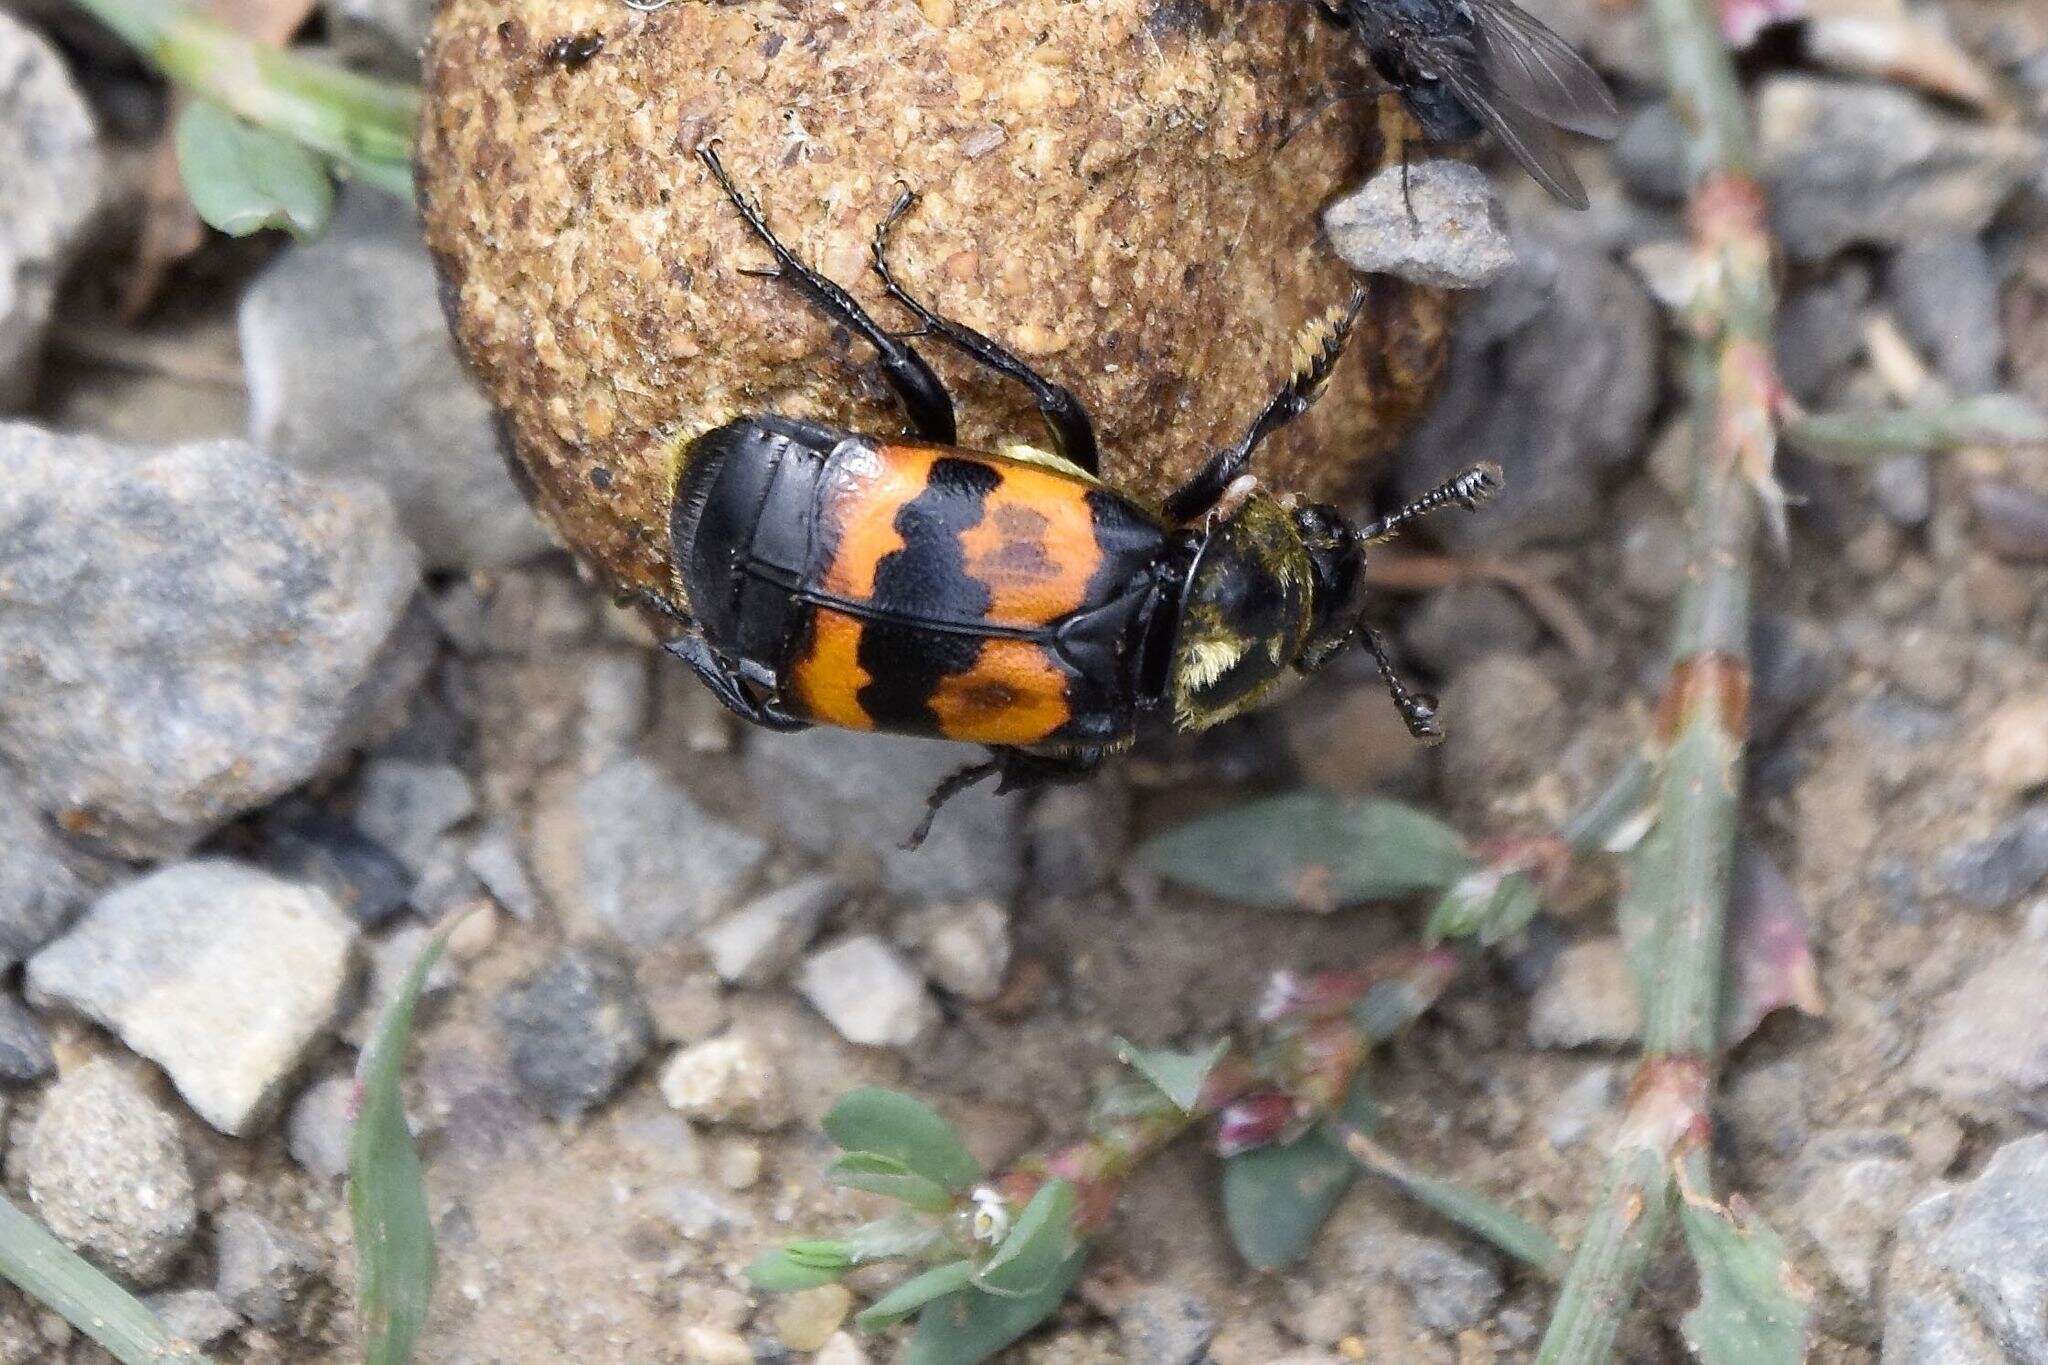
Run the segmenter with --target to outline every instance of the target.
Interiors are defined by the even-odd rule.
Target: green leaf
[[[814,1288],[837,1281],[851,1265],[850,1261],[835,1267],[818,1263],[793,1253],[786,1247],[763,1254],[748,1266],[745,1274],[756,1287],[767,1292],[791,1292]]]
[[[876,1154],[900,1163],[907,1171],[954,1191],[964,1191],[982,1178],[982,1169],[950,1125],[933,1108],[911,1097],[881,1088],[869,1087],[853,1091],[840,1100],[822,1122],[826,1133],[847,1152]]]
[[[1150,840],[1139,850],[1138,862],[1174,883],[1254,907],[1328,909],[1446,889],[1475,865],[1461,837],[1451,827],[1412,807],[1389,801],[1351,800],[1307,790],[1261,800],[1212,815]]]
[[[828,1166],[825,1175],[828,1183],[886,1197],[930,1213],[945,1213],[954,1206],[954,1196],[944,1186],[911,1171],[901,1161],[873,1152],[852,1152],[844,1154]]]
[[[943,1239],[943,1226],[930,1218],[906,1211],[859,1226],[840,1240],[848,1256],[856,1263],[920,1255]]]
[[[1015,1297],[991,1295],[970,1288],[931,1302],[924,1310],[902,1365],[975,1365],[1021,1338],[1055,1312],[1085,1264],[1085,1252],[1075,1251],[1037,1291]]]
[[[175,141],[181,176],[195,207],[206,223],[234,237],[247,236],[266,228],[284,228],[303,239],[317,234],[329,220],[335,191],[325,162],[299,144],[244,122],[217,105],[197,99],[188,104],[176,123]]]
[[[1458,1184],[1414,1168],[1354,1129],[1334,1133],[1364,1169],[1386,1180],[1418,1202],[1506,1252],[1553,1281],[1561,1280],[1568,1260],[1563,1250],[1549,1235],[1508,1208]]]
[[[935,1299],[966,1289],[971,1283],[975,1270],[974,1262],[964,1259],[931,1268],[897,1285],[856,1316],[856,1325],[865,1331],[876,1331],[902,1320]]]
[[[981,1266],[974,1282],[985,1292],[1011,1297],[1036,1294],[1055,1275],[1074,1250],[1073,1216],[1077,1201],[1076,1188],[1065,1179],[1046,1180],[1027,1205],[994,1255]]]
[[[0,1197],[0,1274],[33,1300],[54,1311],[126,1365],[168,1365],[172,1362],[207,1365],[209,1358],[175,1336],[144,1304],[58,1241],[36,1221],[6,1199]]]
[[[1726,1208],[1681,1188],[1680,1219],[1685,1239],[1699,1272],[1701,1302],[1682,1319],[1682,1332],[1694,1355],[1706,1365],[1796,1365],[1805,1358],[1812,1292],[1795,1276],[1781,1240],[1763,1221],[1737,1204]]]
[[[1192,1112],[1210,1072],[1229,1050],[1229,1040],[1222,1040],[1201,1054],[1161,1049],[1143,1049],[1119,1037],[1115,1042],[1119,1058],[1138,1072],[1184,1113]]]
[[[1529,925],[1541,908],[1541,896],[1532,880],[1522,872],[1481,867],[1458,879],[1432,909],[1425,931],[1425,940],[1432,943],[1461,938],[1474,938],[1483,946],[1492,946]]]
[[[436,1269],[434,1239],[420,1162],[404,1112],[400,1084],[416,1005],[427,976],[463,916],[453,916],[424,947],[380,1021],[358,1064],[360,1106],[351,1137],[349,1199],[356,1249],[358,1293],[367,1365],[407,1365],[428,1310]]]
[[[1226,1224],[1236,1248],[1247,1262],[1258,1269],[1276,1269],[1299,1261],[1307,1252],[1340,1198],[1360,1173],[1360,1168],[1337,1139],[1320,1127],[1290,1145],[1259,1149],[1230,1158],[1224,1165],[1223,1196]],[[1352,1085],[1339,1121],[1361,1131],[1369,1131],[1378,1123],[1378,1109],[1362,1076]]]

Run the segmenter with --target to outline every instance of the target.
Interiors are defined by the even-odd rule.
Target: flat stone
[[[293,1322],[301,1293],[325,1261],[320,1248],[308,1240],[287,1231],[246,1209],[230,1208],[215,1217],[216,1290],[229,1306],[253,1323],[275,1329],[287,1327]]]
[[[350,979],[356,927],[323,892],[222,859],[173,865],[100,898],[70,932],[29,961],[26,986],[32,1003],[64,1005],[113,1030],[132,1050],[160,1064],[192,1108],[213,1127],[237,1137],[254,1131],[274,1109],[285,1087],[332,1022]]]
[[[812,953],[805,959],[797,980],[798,991],[849,1041],[868,1046],[905,1048],[914,1044],[937,1020],[937,1012],[924,987],[924,982],[891,947],[874,935],[858,935]]]
[[[704,931],[700,939],[719,978],[732,985],[763,986],[777,979],[811,941],[825,917],[847,900],[848,888],[834,876],[821,875],[804,878],[750,901]]]
[[[31,397],[58,284],[99,207],[103,166],[93,113],[56,48],[11,13],[0,15],[0,162],[0,412],[24,406]]]
[[[654,1029],[626,962],[606,947],[587,945],[564,949],[500,996],[495,1012],[507,1038],[511,1072],[529,1098],[548,1116],[561,1120],[577,1117],[604,1101],[653,1047]]]
[[[1423,285],[1469,290],[1491,283],[1513,264],[1514,254],[1503,209],[1490,178],[1478,168],[1462,161],[1431,160],[1379,170],[1364,186],[1339,199],[1324,211],[1324,225],[1334,251],[1361,273],[1393,275]]]
[[[0,638],[0,748],[28,798],[68,830],[123,858],[179,856],[220,825],[324,772],[419,682],[431,642],[422,618],[408,616],[418,579],[418,556],[398,532],[388,499],[367,484],[327,484],[300,477],[239,442],[218,441],[147,451],[0,422]]]
[[[43,1223],[64,1243],[130,1284],[146,1288],[162,1283],[193,1240],[198,1217],[194,1187],[176,1122],[114,1061],[97,1058],[64,1075],[48,1090],[16,1160]]]
[[[643,949],[693,932],[739,900],[768,856],[769,846],[759,837],[717,819],[649,759],[628,757],[582,782],[573,798],[580,847],[582,895],[593,918],[626,943]]]
[[[551,541],[509,475],[493,417],[456,358],[440,304],[437,279],[411,208],[376,192],[346,193],[333,222],[318,241],[293,245],[243,294],[239,322],[249,388],[252,440],[294,468],[321,476],[373,479],[390,491],[402,526],[436,568],[481,569],[511,564],[547,549]]]

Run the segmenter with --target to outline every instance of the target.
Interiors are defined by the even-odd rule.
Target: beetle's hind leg
[[[1019,748],[1005,747],[992,749],[989,760],[964,767],[941,781],[927,798],[925,813],[912,833],[900,844],[906,851],[918,848],[926,840],[941,809],[954,797],[992,775],[998,778],[997,793],[1033,790],[1039,786],[1072,784],[1086,779],[1099,768],[1108,751],[1100,746],[1092,746],[1057,755],[1034,754]]]
[[[776,259],[776,270],[758,273],[786,281],[832,321],[858,334],[877,350],[884,377],[905,408],[916,436],[936,443],[951,444],[958,438],[953,403],[939,376],[913,347],[878,324],[849,293],[802,262],[772,231],[759,208],[734,182],[712,145],[699,146],[697,154],[738,213]]]
[[[941,316],[909,293],[892,272],[887,259],[888,239],[894,227],[917,202],[917,193],[905,187],[875,231],[871,245],[871,263],[889,295],[918,318],[922,335],[935,335],[986,368],[1023,384],[1032,394],[1039,411],[1058,444],[1062,456],[1091,474],[1098,473],[1099,453],[1092,422],[1080,400],[1070,389],[1048,380],[1002,344],[972,328]]]

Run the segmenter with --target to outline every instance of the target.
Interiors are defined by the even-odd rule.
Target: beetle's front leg
[[[810,723],[789,715],[773,703],[757,699],[736,674],[710,648],[702,638],[694,633],[687,633],[664,643],[664,649],[686,663],[719,701],[735,714],[752,724],[777,732],[794,732],[811,728]]]
[[[939,783],[927,799],[925,815],[901,847],[912,851],[925,841],[941,808],[954,797],[989,776],[997,777],[997,794],[1026,791],[1047,785],[1067,785],[1085,780],[1099,768],[1108,751],[1103,746],[1090,746],[1059,754],[1041,754],[1008,746],[991,748],[989,760],[960,769]]]

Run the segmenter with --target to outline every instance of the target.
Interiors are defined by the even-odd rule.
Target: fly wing
[[[1509,0],[1466,0],[1475,24],[1474,44],[1484,71],[1507,100],[1549,123],[1592,137],[1611,140],[1619,132],[1620,116],[1606,83],[1560,36]]]
[[[1542,117],[1505,97],[1494,85],[1487,72],[1469,59],[1440,62],[1441,78],[1489,131],[1493,133],[1535,181],[1560,202],[1575,209],[1585,210],[1591,203],[1579,178],[1547,132]]]

